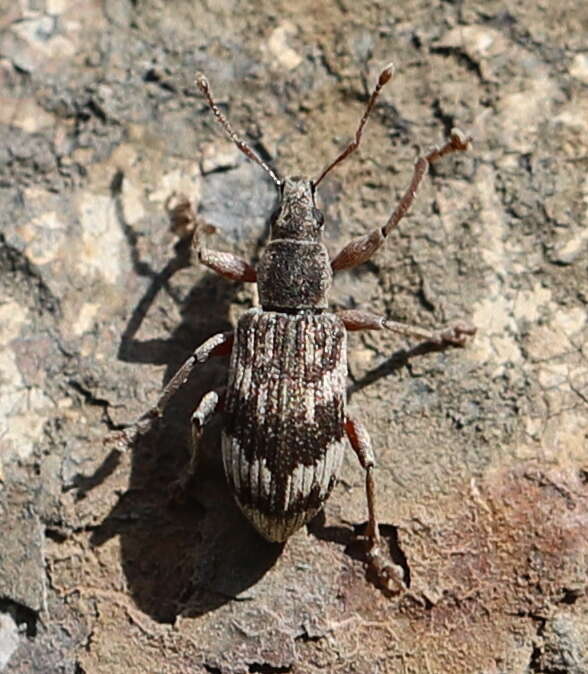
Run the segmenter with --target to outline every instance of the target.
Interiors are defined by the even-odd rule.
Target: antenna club
[[[392,78],[395,73],[396,69],[394,63],[390,62],[382,71],[379,77],[378,84],[380,87],[384,85]]]
[[[208,92],[210,90],[210,86],[208,81],[205,75],[201,72],[197,72],[195,78],[195,82],[198,87],[204,92]]]

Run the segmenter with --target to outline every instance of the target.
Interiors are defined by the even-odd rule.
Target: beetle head
[[[280,203],[272,218],[271,229],[271,240],[281,239],[302,240],[315,242],[320,240],[324,219],[322,212],[317,208],[315,198],[315,187],[313,181],[304,177],[294,176],[283,179],[280,184]]]

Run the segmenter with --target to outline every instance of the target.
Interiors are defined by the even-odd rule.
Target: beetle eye
[[[313,214],[317,224],[317,228],[321,228],[324,224],[324,214],[319,209],[315,208],[313,210]]]

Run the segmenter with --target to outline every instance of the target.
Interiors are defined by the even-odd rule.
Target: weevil
[[[256,268],[236,255],[206,248],[202,235],[213,230],[201,224],[189,201],[183,197],[169,212],[175,225],[192,232],[192,244],[200,263],[229,280],[258,284],[260,306],[247,311],[238,321],[235,331],[214,335],[196,349],[167,384],[151,415],[159,418],[169,400],[186,381],[195,367],[213,357],[230,356],[227,387],[206,393],[191,416],[192,442],[191,461],[181,481],[186,483],[195,470],[203,429],[215,413],[223,412],[222,455],[226,479],[240,509],[260,534],[270,541],[283,542],[320,511],[335,485],[347,439],[365,473],[368,519],[366,533],[368,561],[386,587],[391,580],[398,581],[383,552],[376,511],[374,475],[375,461],[367,428],[346,412],[347,331],[388,329],[396,334],[434,342],[438,349],[462,345],[476,330],[464,322],[437,332],[402,324],[363,310],[345,310],[333,313],[328,310],[328,295],[334,272],[352,268],[370,259],[407,212],[431,163],[453,152],[466,150],[471,140],[455,129],[447,143],[417,160],[409,187],[385,225],[351,241],[331,259],[322,239],[324,217],[316,202],[316,190],[328,173],[358,148],[366,122],[382,88],[392,77],[394,68],[391,63],[379,75],[353,139],[316,179],[297,176],[283,177],[236,134],[214,99],[208,80],[199,72],[195,81],[218,122],[238,148],[270,175],[279,192],[279,205],[271,220],[270,238]]]

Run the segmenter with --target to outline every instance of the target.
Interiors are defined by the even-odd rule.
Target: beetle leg
[[[433,331],[389,320],[385,317],[359,310],[348,310],[337,313],[348,331],[367,330],[377,330],[386,329],[406,337],[415,337],[432,344],[440,349],[464,346],[467,336],[474,335],[476,331],[475,327],[465,322],[458,322],[444,329],[437,331]]]
[[[195,366],[206,362],[209,358],[219,356],[230,355],[234,339],[234,332],[230,332],[218,333],[207,340],[195,350],[191,356],[186,360],[165,387],[156,405],[145,415],[149,418],[159,418],[162,414],[167,404],[171,398],[186,382]]]
[[[200,262],[221,276],[230,280],[242,282],[255,282],[257,278],[256,270],[245,260],[231,253],[213,250],[205,247],[202,240],[203,234],[216,232],[216,228],[212,225],[206,224],[197,216],[191,203],[188,198],[182,195],[171,194],[166,203],[166,209],[171,222],[172,229],[182,238],[192,237],[192,249],[197,255]],[[171,205],[173,199],[177,200],[176,205]]]
[[[224,387],[222,388],[208,392],[201,400],[191,417],[192,431],[192,442],[190,463],[188,472],[193,474],[197,465],[198,459],[199,447],[203,432],[204,426],[209,422],[216,412],[221,411],[224,405],[225,391]]]
[[[418,159],[415,165],[411,181],[405,193],[384,227],[375,229],[370,233],[353,240],[348,244],[332,259],[331,264],[333,271],[351,268],[368,260],[382,245],[389,234],[406,214],[413,202],[419,187],[430,166],[433,162],[450,153],[467,150],[472,139],[457,129],[453,129],[449,141],[440,148],[435,148],[425,156]]]
[[[213,390],[205,394],[191,416],[192,434],[190,457],[187,467],[177,481],[172,484],[171,491],[172,500],[179,500],[183,495],[188,484],[194,475],[198,465],[200,443],[205,425],[211,420],[215,413],[222,410],[224,405],[225,389],[219,389]]]
[[[366,492],[368,508],[368,524],[366,533],[369,545],[367,553],[368,562],[371,568],[385,588],[390,590],[392,585],[396,591],[406,590],[406,586],[402,578],[402,570],[387,560],[382,548],[382,543],[376,514],[375,495],[375,486],[373,474],[375,467],[375,458],[371,445],[371,441],[366,428],[362,423],[347,417],[345,423],[345,431],[352,447],[356,454],[365,473],[366,483]]]
[[[196,365],[204,363],[211,357],[230,355],[234,340],[234,332],[219,333],[211,337],[198,347],[187,359],[164,388],[160,397],[155,406],[141,416],[138,420],[123,431],[118,431],[111,436],[111,440],[117,443],[124,443],[127,447],[135,443],[138,437],[143,436],[150,432],[161,417],[169,401],[175,394],[187,381]]]

